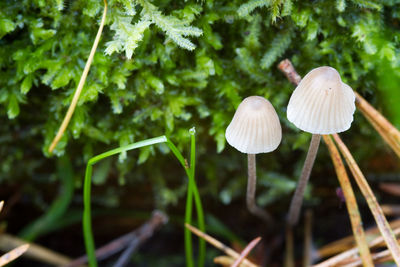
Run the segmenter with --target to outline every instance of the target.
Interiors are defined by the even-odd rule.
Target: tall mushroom
[[[312,138],[296,191],[292,199],[289,211],[288,222],[292,226],[297,224],[305,190],[316,156],[322,134],[331,134],[345,131],[350,128],[352,122],[355,109],[355,95],[352,89],[346,84],[342,82],[339,74],[333,67],[324,66],[313,69],[304,77],[291,95],[287,109],[287,114],[288,120],[301,130],[312,133]]]
[[[246,202],[248,208],[251,213],[263,219],[268,222],[271,222],[271,216],[264,210],[258,207],[255,202],[256,182],[256,165],[255,154],[271,152],[277,148],[282,138],[282,131],[278,116],[270,102],[263,97],[259,96],[250,96],[243,100],[238,107],[231,122],[227,128],[225,134],[227,142],[232,146],[241,152],[248,154],[248,181]]]

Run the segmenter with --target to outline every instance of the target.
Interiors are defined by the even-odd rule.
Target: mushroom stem
[[[272,219],[270,215],[264,210],[257,206],[255,202],[256,184],[256,165],[255,154],[248,154],[248,178],[247,195],[246,199],[247,207],[250,212],[256,216],[257,216],[264,220],[265,222],[270,223],[272,222]]]
[[[292,226],[296,225],[298,221],[301,208],[303,200],[304,193],[310,176],[311,171],[313,167],[318,150],[319,145],[321,137],[321,134],[313,134],[312,137],[306,159],[304,163],[301,175],[295,192],[290,205],[288,219],[288,224]]]

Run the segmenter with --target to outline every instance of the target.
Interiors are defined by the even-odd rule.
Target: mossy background
[[[245,210],[244,199],[246,180],[246,157],[226,144],[224,132],[241,100],[249,95],[262,95],[271,101],[280,117],[283,129],[283,142],[274,153],[258,156],[258,200],[260,205],[269,208],[277,219],[283,219],[308,146],[310,134],[300,132],[286,120],[286,105],[294,88],[276,67],[280,60],[288,57],[302,76],[315,67],[327,64],[337,69],[346,83],[359,92],[399,128],[400,124],[400,58],[399,53],[400,31],[400,1],[342,0],[330,1],[253,0],[247,1],[182,1],[110,0],[106,25],[82,94],[68,129],[52,156],[47,151],[65,114],[79,80],[98,28],[103,6],[100,0],[53,1],[49,0],[2,0],[0,4],[0,165],[1,198],[10,203],[10,199],[16,199],[4,217],[10,222],[9,231],[32,239],[49,236],[49,232],[79,225],[82,205],[82,186],[85,164],[90,157],[115,147],[164,134],[176,143],[185,156],[189,153],[189,129],[195,125],[197,134],[197,179],[205,205],[205,211],[232,227],[244,239],[249,233],[240,233],[240,222],[236,223],[235,205],[240,207],[245,222],[258,223]],[[166,146],[161,145],[126,154],[101,162],[94,170],[93,207],[102,213],[143,218],[134,212],[149,212],[155,208],[162,209],[179,220],[183,215],[186,178],[178,163],[173,160]],[[368,176],[376,181],[400,180],[398,162],[360,113],[356,112],[352,128],[342,135]],[[322,144],[312,179],[316,188],[306,202],[307,206],[318,207],[323,197],[335,198],[335,190],[338,185],[326,150]],[[96,236],[104,227],[94,219]],[[27,225],[40,217],[39,226]],[[29,220],[20,221],[21,211]],[[317,191],[321,185],[329,191]],[[75,242],[81,242],[79,234]]]

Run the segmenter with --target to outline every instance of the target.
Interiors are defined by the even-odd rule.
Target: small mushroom
[[[227,142],[232,146],[241,152],[248,154],[248,181],[246,202],[248,208],[251,213],[263,219],[268,222],[272,221],[271,216],[264,210],[258,207],[255,202],[256,182],[256,167],[255,154],[271,152],[276,149],[281,141],[282,133],[280,122],[275,110],[269,101],[260,96],[250,96],[243,100],[238,107],[231,122],[227,128],[225,134]]]
[[[299,181],[289,209],[288,223],[293,226],[298,223],[299,214],[302,204],[304,192],[315,160],[322,134],[332,134],[342,132],[349,129],[353,120],[353,115],[355,111],[355,95],[352,89],[346,84],[341,81],[340,75],[333,67],[324,66],[313,69],[304,77],[291,95],[287,109],[287,114],[288,120],[301,130],[312,133],[312,138]]]

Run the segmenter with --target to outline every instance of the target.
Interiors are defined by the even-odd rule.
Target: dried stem
[[[325,261],[315,265],[312,266],[315,267],[324,267],[339,266],[343,266],[342,262],[348,262],[352,260],[356,260],[357,258],[358,251],[359,251],[357,247],[356,247],[349,250],[343,252]],[[372,248],[377,247],[382,244],[383,241],[384,243],[384,238],[381,236],[379,236],[373,240],[368,244],[369,248]],[[395,235],[399,235],[400,233],[400,228],[394,230]]]
[[[303,200],[305,190],[310,176],[312,168],[314,164],[318,149],[321,137],[321,135],[317,134],[313,134],[312,137],[306,159],[304,163],[301,175],[294,195],[291,202],[289,210],[288,220],[288,224],[292,226],[296,225],[298,221],[301,208]]]
[[[392,260],[392,258],[389,250],[385,250],[377,253],[374,253],[372,256],[375,264],[382,263],[387,261]],[[363,266],[362,260],[358,258],[356,260],[350,263],[345,264],[344,267],[354,267]]]
[[[230,266],[232,267],[239,267],[242,262],[256,245],[260,242],[261,238],[262,237],[257,237],[249,243],[241,253],[239,258],[237,258],[235,262]]]
[[[185,227],[198,236],[202,238],[215,247],[219,249],[229,256],[234,257],[232,258],[237,259],[241,256],[237,252],[222,243],[214,238],[202,232],[198,229],[188,224],[185,224]],[[259,267],[245,258],[241,264],[247,267]]]
[[[30,242],[28,250],[23,255],[27,257],[47,264],[54,265],[58,266],[68,264],[71,260],[67,257],[61,254],[48,249],[39,245]],[[7,251],[26,244],[26,241],[8,234],[4,233],[0,235],[0,250]]]
[[[400,197],[400,184],[398,183],[380,183],[379,186],[380,189],[386,193],[390,194],[396,197]]]
[[[360,95],[356,92],[355,91],[356,97],[356,104],[358,108],[363,114],[366,117],[371,119],[372,120],[384,130],[387,134],[389,136],[395,141],[399,144],[400,144],[400,132],[380,113],[372,106]]]
[[[116,239],[95,251],[95,255],[98,260],[106,259],[122,250],[133,243],[137,246],[138,245],[146,240],[151,237],[155,230],[156,230],[168,221],[168,217],[163,213],[159,211],[154,211],[151,218],[146,222],[139,228]],[[64,266],[65,267],[74,267],[79,266],[87,262],[87,256],[85,255],[74,260]]]
[[[350,249],[354,247],[355,245],[355,241],[354,235],[351,235],[333,242],[322,247],[318,250],[318,255],[322,258],[327,258],[328,256],[335,255],[342,252]],[[367,240],[372,240],[381,235],[380,234],[378,227],[374,227],[364,232],[367,234]],[[391,228],[394,229],[400,228],[400,219],[398,219],[391,222],[390,223]],[[395,232],[397,231],[396,229]]]
[[[348,149],[337,134],[334,134],[333,137],[346,161],[361,191],[364,196],[371,211],[374,217],[378,227],[392,255],[394,260],[399,267],[400,265],[400,248],[394,235],[392,230],[385,217],[382,210],[377,201],[374,195],[365,178],[351,154]]]
[[[282,71],[290,82],[297,86],[300,82],[301,81],[301,77],[296,71],[293,65],[289,59],[285,59],[278,64],[278,69]]]
[[[264,210],[257,206],[255,201],[256,187],[256,163],[255,154],[248,154],[248,180],[247,193],[246,200],[247,206],[249,211],[256,216],[257,216],[262,219],[267,223],[272,223],[272,217]]]
[[[127,265],[131,257],[131,256],[142,243],[150,238],[154,233],[154,232],[168,221],[168,217],[160,211],[154,211],[151,219],[140,227],[134,234],[133,238],[129,242],[128,246],[114,265],[114,267],[122,267]]]
[[[392,216],[399,216],[400,214],[400,205],[381,205],[381,207],[385,215]]]
[[[52,153],[54,149],[60,140],[67,127],[77,105],[81,92],[86,80],[87,76],[97,48],[102,32],[105,22],[107,11],[107,2],[108,1],[104,0],[104,9],[101,22],[94,42],[87,61],[82,74],[76,90],[71,103],[66,114],[62,123],[58,131],[49,148],[49,153]]]
[[[29,244],[24,244],[26,245],[22,245],[12,250],[0,257],[0,267],[5,265],[13,261],[19,257],[27,251],[29,247]]]
[[[364,266],[368,266],[372,267],[374,266],[371,254],[370,253],[366,239],[365,233],[362,226],[362,222],[358,207],[354,193],[349,179],[346,170],[339,153],[337,149],[330,136],[324,135],[323,137],[326,144],[329,150],[331,158],[333,162],[338,179],[344,195],[346,201],[345,201],[350,219],[353,232],[357,245],[359,249],[362,261]]]
[[[214,263],[217,264],[221,265],[225,267],[231,266],[235,261],[235,259],[229,256],[224,255],[222,256],[218,256],[213,259]],[[238,266],[240,267],[244,267],[246,266],[242,263]]]
[[[391,148],[396,154],[399,158],[400,156],[400,143],[395,140],[388,130],[388,129],[383,128],[375,119],[374,117],[370,117],[368,114],[362,113],[364,114],[366,118],[375,129],[380,135],[382,138]]]

